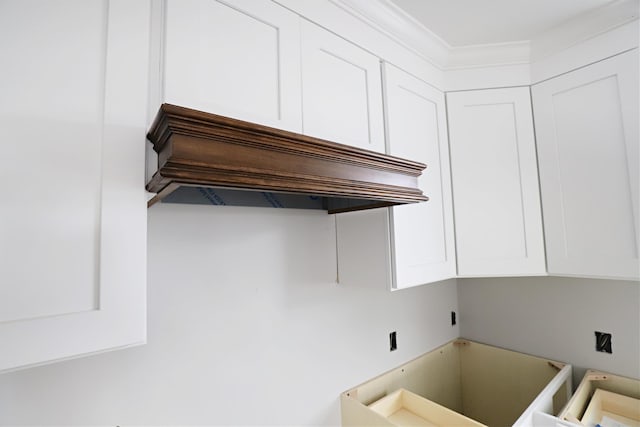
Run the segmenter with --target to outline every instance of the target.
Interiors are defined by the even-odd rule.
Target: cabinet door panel
[[[137,343],[145,341],[146,237],[146,213],[143,177],[146,104],[149,2],[64,0],[59,2],[5,1],[0,5],[0,35],[12,43],[0,43],[0,55],[5,59],[0,74],[0,126],[5,134],[0,182],[3,199],[0,209],[0,334],[0,371]]]
[[[283,8],[267,0],[237,0],[228,2],[212,0],[168,0],[166,11],[166,29],[164,98],[167,102],[293,131],[301,132],[299,17]]]
[[[407,73],[388,64],[384,64],[385,98],[389,154],[423,162],[428,165],[419,180],[420,187],[431,199],[423,203],[340,214],[336,215],[339,282],[347,285],[372,286],[382,283],[392,289],[401,289],[430,283],[455,277],[456,272],[449,160],[446,126],[446,113],[443,93]]]
[[[302,26],[302,57],[303,121],[304,133],[313,136],[380,152],[385,152],[382,106],[380,67],[378,58],[337,36],[313,24],[303,21]]]
[[[414,286],[456,276],[451,191],[445,105],[443,93],[389,64],[385,64],[384,71],[386,112],[389,154],[422,162],[428,165],[419,180],[419,186],[429,198],[428,202],[390,208],[390,218],[394,264],[394,287],[399,288]]]
[[[535,109],[549,272],[553,274],[621,278],[638,278],[640,274],[638,255],[638,166],[639,162],[638,147],[638,54],[635,50],[533,86],[533,97]]]
[[[543,236],[535,149],[529,88],[513,88],[450,93],[447,97],[449,116],[453,192],[455,219],[458,274],[462,276],[545,274]]]

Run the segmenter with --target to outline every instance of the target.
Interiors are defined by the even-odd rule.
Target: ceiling
[[[614,2],[617,0],[390,0],[450,45],[454,47],[472,45],[512,42],[530,40],[539,34],[562,23],[567,20],[581,14]]]

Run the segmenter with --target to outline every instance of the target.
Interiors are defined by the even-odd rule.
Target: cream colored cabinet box
[[[375,425],[405,425],[402,420],[396,423],[385,414],[393,414],[393,410],[380,411],[382,399],[392,399],[397,390],[404,389],[418,396],[418,401],[405,404],[418,408],[423,420],[436,420],[442,413],[441,408],[432,404],[441,405],[478,423],[490,426],[533,426],[533,416],[535,412],[558,414],[571,395],[571,366],[558,362],[465,340],[455,340],[422,356],[343,393],[341,397],[342,426]],[[429,402],[420,402],[421,398]]]
[[[483,427],[484,425],[477,422],[445,407],[401,388],[394,392],[369,405],[369,409],[376,414],[372,414],[372,419],[366,424],[382,424],[392,426],[456,426]]]
[[[640,380],[628,378],[600,371],[588,370],[573,396],[567,405],[559,415],[559,419],[578,425],[585,425],[592,426],[598,424],[609,425],[603,422],[603,416],[629,427],[640,426]]]

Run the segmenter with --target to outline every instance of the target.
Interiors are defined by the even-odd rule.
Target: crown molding
[[[640,0],[617,0],[605,6],[577,16],[531,39],[531,51],[530,62],[537,62],[601,35],[622,26],[639,18]]]
[[[453,70],[463,68],[472,68],[492,66],[498,66],[528,64],[530,60],[530,41],[520,41],[507,43],[476,45],[470,46],[452,47],[449,51],[449,55],[446,67],[447,70]]]
[[[333,4],[346,11],[420,56],[442,70],[491,66],[514,65],[529,61],[529,41],[524,41],[457,47],[453,47],[389,0],[328,0]]]
[[[614,29],[638,18],[638,7],[640,0],[618,0],[608,5],[578,16],[530,40],[503,43],[453,47],[389,0],[327,0],[421,57],[443,71],[487,67],[500,67],[512,65],[516,66],[533,62],[564,50]]]
[[[442,70],[446,65],[451,46],[389,0],[327,0],[331,3],[372,27],[418,55]]]

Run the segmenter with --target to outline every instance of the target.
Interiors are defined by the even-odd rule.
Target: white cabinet
[[[545,274],[545,259],[534,135],[529,88],[514,88],[447,93],[454,209],[458,271],[458,276],[490,276],[535,275]]]
[[[388,150],[391,155],[415,160],[425,163],[427,167],[419,179],[419,186],[429,198],[428,202],[389,208],[391,240],[395,269],[394,283],[396,288],[412,286],[453,277],[456,273],[454,234],[445,102],[443,93],[395,67],[385,64],[384,70],[385,80],[386,122],[388,137]]]
[[[382,104],[382,95],[379,59],[355,45],[307,21],[302,21],[302,92],[303,128],[304,134],[379,152],[385,152]]]
[[[453,231],[453,223],[444,94],[412,76],[388,64],[384,64],[386,115],[389,154],[423,162],[428,165],[419,180],[420,187],[429,198],[427,202],[369,211],[336,215],[338,245],[339,279],[340,283],[371,283],[384,278],[395,290],[455,277],[455,253]]]
[[[549,274],[638,279],[640,267],[638,256],[639,232],[638,214],[639,192],[638,72],[638,50],[631,51],[532,86],[535,113],[548,266]]]
[[[66,0],[51,2],[33,2],[13,0],[0,2],[0,56],[4,59],[0,71],[0,124],[3,134],[2,150],[0,224],[0,371],[141,343],[146,340],[146,202],[143,177],[149,41],[149,2]]]
[[[162,13],[155,17],[164,34],[158,34],[155,41],[159,81],[155,88],[157,101],[170,103],[313,136],[380,152],[385,152],[380,67],[377,57],[268,0],[164,0]]]
[[[162,101],[278,128],[298,132],[302,130],[300,75],[300,37],[299,16],[268,0],[238,0],[228,1],[206,0],[166,0],[164,46],[160,46],[164,57],[159,66],[164,66],[164,78]]]

